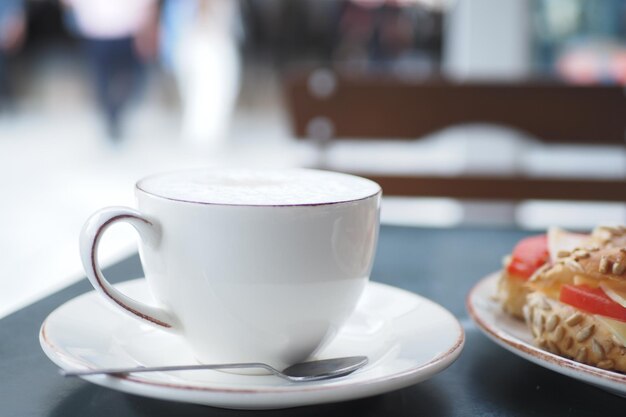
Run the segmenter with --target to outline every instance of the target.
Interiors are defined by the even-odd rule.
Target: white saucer
[[[212,371],[195,371],[139,374],[123,376],[92,376],[83,378],[90,382],[118,390],[143,396],[236,409],[264,409],[283,408],[349,400],[379,394],[409,386],[427,379],[448,367],[460,354],[464,341],[464,331],[453,315],[442,307],[421,296],[383,284],[369,283],[356,311],[336,338],[318,354],[317,358],[357,355],[367,355],[371,361],[367,366],[348,376],[331,380],[302,383],[290,383],[273,376],[259,375],[244,375]],[[49,315],[40,329],[40,342],[44,351],[53,362],[65,369],[84,369],[141,365],[190,364],[197,363],[182,339],[146,325],[113,310],[93,291],[67,302]],[[149,300],[149,292],[144,279],[124,282],[117,286],[125,293],[137,299]]]
[[[500,306],[494,299],[497,289],[499,271],[481,280],[469,293],[467,299],[467,308],[471,317],[481,330],[491,339],[501,346],[519,356],[539,365],[562,374],[599,387],[618,395],[626,396],[626,375],[583,364],[548,352],[534,345],[530,332],[524,323],[511,317],[503,312]]]

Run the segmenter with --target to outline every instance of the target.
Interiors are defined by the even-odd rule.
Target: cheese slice
[[[595,318],[600,322],[606,325],[608,329],[612,332],[615,337],[621,342],[623,346],[626,346],[626,322],[619,321],[602,316],[596,315]]]
[[[609,298],[619,304],[626,309],[626,285],[620,283],[616,283],[608,281],[600,283],[600,287],[605,293]]]
[[[602,285],[598,280],[581,275],[575,275],[573,279],[573,281],[574,285],[578,286],[583,285],[593,288],[597,288],[597,287]]]

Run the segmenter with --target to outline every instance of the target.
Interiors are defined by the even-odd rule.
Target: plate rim
[[[455,340],[446,351],[440,353],[430,360],[415,367],[394,374],[337,385],[330,384],[308,385],[297,385],[281,387],[234,388],[224,387],[188,385],[183,383],[161,382],[130,375],[111,375],[104,377],[100,376],[83,378],[88,381],[111,388],[111,385],[117,386],[121,391],[137,393],[136,391],[130,391],[125,387],[126,383],[146,388],[148,387],[166,391],[205,393],[210,394],[260,396],[289,394],[293,395],[325,392],[329,390],[347,392],[357,389],[362,395],[350,395],[349,398],[358,398],[372,394],[367,393],[368,389],[385,384],[393,385],[397,389],[420,382],[447,368],[458,358],[465,344],[465,331],[459,320],[448,310],[439,304],[419,294],[390,285],[377,282],[369,281],[367,285],[402,292],[435,306],[450,318],[455,324],[457,336]],[[51,341],[46,332],[46,326],[51,316],[58,310],[80,297],[95,295],[95,291],[89,291],[70,299],[60,305],[48,314],[42,323],[39,333],[39,338],[42,349],[48,358],[59,367],[77,366],[90,367],[84,364],[75,364],[75,358],[67,356],[65,352]],[[118,283],[122,285],[139,281],[144,278],[139,278]],[[103,381],[116,381],[111,384]],[[177,400],[170,396],[166,399]],[[382,390],[378,393],[386,392],[389,390]]]
[[[482,332],[499,345],[516,354],[539,365],[568,376],[577,378],[573,375],[581,373],[594,381],[586,381],[609,388],[616,389],[611,385],[607,385],[607,382],[619,384],[626,393],[626,374],[622,374],[612,371],[605,370],[585,364],[551,353],[520,339],[503,329],[491,326],[484,321],[473,302],[478,292],[484,286],[490,284],[498,279],[502,271],[498,270],[480,279],[466,295],[466,308],[470,317]]]

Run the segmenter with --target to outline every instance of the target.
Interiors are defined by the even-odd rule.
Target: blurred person
[[[340,14],[340,18],[338,24],[338,38],[336,42],[335,59],[359,65],[365,70],[370,60],[370,45],[375,33],[376,19],[375,13],[371,9],[351,1],[343,3],[343,9]]]
[[[240,60],[237,47],[236,32],[238,17],[238,3],[233,0],[165,0],[162,9],[160,37],[161,59],[165,70],[172,75],[175,80],[181,100],[182,114],[182,136],[192,143],[208,146],[218,146],[225,139],[231,116],[235,106],[240,84]]]
[[[441,47],[438,37],[441,30],[438,22],[442,16],[438,10],[411,0],[402,1],[376,0],[351,0],[342,3],[343,7],[339,15],[336,45],[333,57],[343,64],[347,64],[354,70],[379,70],[388,71],[399,76],[420,77],[429,76],[435,71]]]
[[[12,106],[13,97],[12,84],[9,72],[9,63],[12,56],[22,45],[25,39],[26,27],[26,20],[24,4],[22,0],[0,0],[0,111]]]
[[[85,50],[91,65],[97,100],[105,115],[108,137],[114,141],[120,140],[122,133],[122,113],[138,89],[144,62],[154,54],[156,49],[154,35],[149,32],[156,31],[157,4],[155,0],[62,0],[71,14],[65,22],[72,22],[72,31],[83,37]]]

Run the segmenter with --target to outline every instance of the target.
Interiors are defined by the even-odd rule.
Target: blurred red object
[[[556,66],[557,73],[562,77],[569,82],[582,85],[599,84],[617,84],[626,85],[626,47],[617,44],[605,42],[599,43],[588,43],[567,48],[560,56],[557,61]]]

